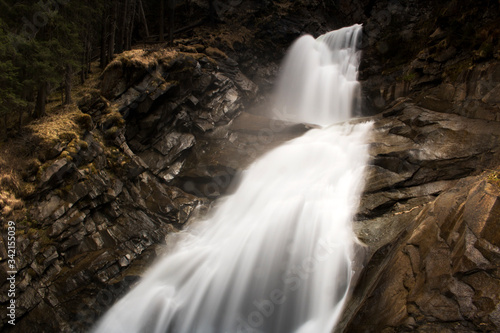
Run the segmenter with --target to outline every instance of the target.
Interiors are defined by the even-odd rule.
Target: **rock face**
[[[496,27],[496,18],[500,10],[498,3],[487,3],[473,1],[451,2],[432,4],[427,1],[380,1],[364,10],[368,15],[364,29],[363,54],[360,77],[366,99],[365,112],[369,113],[386,109],[395,100],[401,97],[412,97],[418,105],[439,112],[454,113],[473,118],[499,121],[498,100],[493,97],[499,83],[499,70],[498,37],[500,32]]]
[[[366,192],[363,196],[355,228],[358,236],[365,244],[366,263],[337,332],[384,332],[417,331],[421,332],[496,331],[500,328],[498,320],[499,288],[498,282],[500,253],[498,242],[499,211],[498,206],[500,190],[497,182],[487,180],[490,172],[480,173],[484,169],[499,165],[500,123],[467,118],[423,109],[407,101],[403,101],[374,119],[375,135],[371,138],[373,165],[368,168]]]
[[[345,328],[349,332],[391,332],[408,331],[431,332],[468,332],[475,331],[494,332],[500,328],[498,305],[500,301],[498,278],[500,272],[498,266],[500,258],[498,233],[500,215],[499,202],[500,189],[497,183],[489,183],[484,175],[460,180],[455,186],[439,195],[433,202],[425,206],[397,239],[389,251],[385,248],[378,254],[377,267],[368,267],[372,271],[379,271],[375,281],[366,281],[375,278],[367,273],[361,283],[369,283],[371,289],[363,291],[361,307]]]
[[[366,192],[362,199],[355,228],[359,238],[366,243],[366,262],[337,332],[395,332],[408,331],[431,332],[491,332],[500,330],[498,320],[499,303],[498,264],[500,249],[493,236],[500,222],[497,206],[498,182],[488,180],[500,164],[498,152],[499,115],[500,107],[494,96],[499,82],[498,30],[492,27],[500,9],[496,3],[484,11],[478,10],[478,3],[467,2],[432,5],[425,1],[407,2],[394,1],[374,3],[366,23],[361,78],[366,99],[365,112],[385,111],[375,118],[375,133],[372,145],[373,166],[368,169]]]

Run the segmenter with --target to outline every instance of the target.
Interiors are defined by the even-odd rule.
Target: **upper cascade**
[[[360,96],[360,91],[357,76],[360,59],[360,53],[357,49],[361,36],[362,26],[358,24],[329,32],[315,39],[309,35],[302,36],[291,47],[285,59],[280,79],[277,84],[276,99],[273,112],[279,119],[316,124],[324,126],[350,119],[357,109]]]

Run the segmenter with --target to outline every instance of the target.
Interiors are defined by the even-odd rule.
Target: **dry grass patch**
[[[23,201],[19,199],[18,199],[11,193],[5,191],[1,191],[0,194],[0,210],[3,216],[10,216],[11,213],[15,210],[16,210],[20,209],[24,207]]]
[[[35,136],[40,139],[41,143],[47,143],[50,145],[62,140],[70,140],[78,137],[80,130],[80,126],[76,123],[77,119],[83,115],[81,111],[74,104],[66,106],[58,107],[54,108],[52,112],[43,118],[33,122],[26,127],[34,137]]]
[[[57,91],[50,96],[46,108],[47,115],[39,119],[32,121],[27,125],[15,136],[10,138],[4,142],[0,142],[0,210],[5,217],[14,211],[23,207],[23,199],[33,194],[36,189],[36,180],[35,176],[47,157],[47,152],[59,143],[67,144],[74,140],[76,142],[85,130],[92,129],[92,120],[90,116],[83,113],[79,110],[75,103],[68,105],[61,105],[61,100],[57,98]],[[92,72],[84,85],[74,85],[73,94],[73,99],[77,100],[85,94],[96,89],[100,72],[96,62],[92,66]]]
[[[133,49],[122,53],[116,56],[114,60],[106,67],[105,72],[109,70],[113,69],[117,67],[132,68],[140,68],[144,69],[153,68],[158,65],[158,59],[162,59],[164,61],[171,61],[176,57],[177,53],[176,51],[170,48],[162,48],[160,49]]]

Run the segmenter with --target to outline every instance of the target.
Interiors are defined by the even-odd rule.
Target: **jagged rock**
[[[61,206],[61,199],[57,196],[51,196],[46,202],[39,205],[38,211],[37,214],[41,220],[43,220],[50,216],[57,208]]]
[[[368,185],[365,189],[368,192],[374,192],[379,190],[393,187],[397,184],[407,179],[408,178],[403,177],[397,173],[391,171],[377,166],[368,166],[367,171],[366,181]]]
[[[40,177],[40,183],[39,187],[43,187],[49,185],[54,185],[59,183],[63,181],[63,178],[68,171],[73,167],[73,164],[65,158],[63,158],[55,161],[49,166],[44,170]]]
[[[346,329],[349,332],[372,332],[405,330],[432,331],[460,330],[465,331],[496,331],[500,328],[498,318],[498,307],[494,306],[499,303],[498,285],[500,253],[498,231],[498,218],[500,214],[500,189],[497,184],[488,183],[484,176],[466,178],[458,182],[455,187],[443,192],[437,199],[423,209],[416,220],[410,224],[410,230],[398,240],[397,244],[377,272],[378,276],[373,287],[364,297],[356,314],[350,321]]]
[[[365,187],[365,191],[369,193],[362,198],[358,214],[366,216],[372,215],[376,215],[378,210],[382,210],[395,205],[398,202],[412,199],[422,197],[425,203],[433,200],[433,196],[438,194],[448,189],[454,185],[457,181],[452,180],[450,181],[439,181],[415,186],[400,188],[399,189],[394,187],[387,191],[378,191],[375,193],[370,193],[369,188]],[[366,181],[370,184],[370,180]],[[402,208],[397,210],[402,211]],[[418,206],[417,204],[412,207]]]
[[[61,152],[67,147],[67,143],[61,142],[59,142],[54,146],[47,152],[45,157],[49,160],[52,159],[53,159],[60,155]]]
[[[111,181],[110,188],[109,186],[105,194],[109,197],[108,200],[110,200],[115,198],[122,192],[123,188],[123,182],[118,179]]]
[[[179,155],[183,151],[192,147],[195,143],[195,138],[192,134],[173,132],[166,135],[159,141],[152,146],[164,156],[169,156],[171,161],[175,160]]]
[[[498,288],[493,285],[498,273],[494,265],[500,258],[495,231],[485,232],[489,226],[496,226],[498,219],[497,204],[500,193],[498,186],[488,183],[483,176],[461,178],[480,173],[488,165],[496,166],[500,160],[498,148],[500,137],[500,123],[468,118],[422,109],[406,101],[398,104],[382,115],[374,118],[374,134],[371,140],[370,153],[373,157],[371,166],[357,221],[354,226],[357,235],[366,245],[366,264],[355,291],[337,331],[352,332],[390,332],[407,330],[424,332],[452,330],[475,331],[498,331],[495,307],[485,304],[498,304]],[[487,289],[491,292],[488,299],[480,299]],[[393,181],[385,176],[394,174],[398,176]],[[479,291],[473,283],[484,283]]]
[[[248,98],[254,98],[257,94],[259,89],[257,85],[249,79],[242,73],[239,70],[237,74],[236,74],[234,79],[237,86],[246,94]]]
[[[197,94],[201,94],[205,92],[207,88],[211,85],[212,81],[212,76],[209,74],[204,74],[200,75],[198,79],[193,82],[193,92]]]
[[[169,168],[163,171],[158,174],[161,178],[167,182],[168,182],[174,179],[180,172],[183,167],[184,163],[184,161],[182,162],[176,162],[172,164]]]
[[[157,66],[157,61],[155,57],[145,57],[144,51],[140,50],[132,50],[123,53],[121,56],[113,60],[106,68],[102,75],[101,88],[101,94],[108,99],[119,96],[125,92],[131,85],[140,79],[150,71],[154,71],[154,67]],[[167,52],[162,53],[168,56]]]
[[[65,200],[73,204],[74,204],[84,197],[89,194],[91,185],[89,184],[85,181],[81,181],[73,186],[70,192],[65,196]]]
[[[139,65],[139,72],[125,78],[120,78],[121,69],[111,67],[105,75],[103,91],[111,101],[89,101],[83,106],[94,118],[98,128],[107,128],[104,108],[111,108],[127,112],[127,124],[138,124],[142,131],[135,141],[119,133],[113,143],[120,149],[107,147],[101,142],[97,133],[88,132],[83,138],[87,143],[87,149],[72,152],[72,163],[67,159],[49,161],[40,176],[39,186],[48,193],[35,202],[31,210],[35,228],[43,227],[36,241],[30,241],[31,234],[18,241],[19,249],[31,255],[23,255],[17,263],[23,277],[22,304],[18,314],[26,324],[36,319],[37,314],[47,306],[56,314],[58,330],[64,331],[84,312],[78,292],[81,288],[96,291],[98,287],[92,284],[91,277],[105,284],[123,274],[124,270],[136,268],[136,258],[152,260],[146,253],[155,245],[165,241],[166,234],[174,230],[172,224],[179,225],[186,222],[202,200],[164,183],[168,179],[172,180],[182,169],[184,158],[197,140],[191,132],[194,128],[191,118],[192,107],[208,110],[207,103],[223,111],[224,122],[229,122],[238,112],[239,104],[235,103],[241,94],[234,82],[222,75],[213,79],[211,74],[206,74],[193,57],[182,57],[177,60],[162,61],[162,68],[172,68],[173,79],[179,78],[179,85],[153,79],[144,70],[147,66]],[[133,151],[138,147],[145,153],[157,153],[163,165],[156,170],[153,163],[147,164]],[[29,285],[37,286],[41,281],[50,286],[51,292],[37,295],[36,302],[30,295]],[[199,94],[193,95],[186,83],[191,80],[191,73],[200,78]],[[154,104],[168,95],[170,99],[164,104]],[[153,174],[165,169],[170,174],[158,176]],[[58,304],[74,304],[72,310],[68,307],[60,308]],[[227,104],[219,106],[213,103],[213,99]],[[169,75],[157,68],[161,77]],[[67,146],[60,146],[57,152],[61,153]],[[85,329],[95,321],[96,317],[86,324]],[[89,302],[96,301],[93,295]],[[98,311],[103,311],[109,304]]]

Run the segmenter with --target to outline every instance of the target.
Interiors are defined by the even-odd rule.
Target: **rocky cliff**
[[[20,332],[85,332],[107,308],[135,282],[159,253],[172,241],[167,237],[208,210],[213,199],[231,191],[230,182],[249,163],[265,151],[308,130],[308,125],[285,123],[269,119],[253,104],[266,105],[282,53],[300,33],[318,34],[352,23],[364,23],[362,79],[365,98],[364,114],[373,114],[374,132],[370,140],[372,161],[368,169],[366,188],[355,223],[356,233],[364,244],[365,263],[338,331],[354,332],[439,331],[496,331],[500,328],[499,247],[499,184],[498,179],[500,128],[498,30],[494,22],[498,14],[498,1],[451,1],[441,5],[428,1],[234,1],[218,8],[219,23],[215,27],[201,26],[177,40],[174,47],[138,48],[120,55],[104,70],[98,87],[79,102],[78,130],[39,152],[39,162],[25,175],[37,189],[28,197],[24,214],[14,211],[1,218],[17,220],[17,323],[14,328],[6,324],[6,312],[2,312],[2,330]],[[8,283],[2,283],[0,301],[6,307]],[[6,281],[7,262],[2,259],[2,281]],[[5,241],[0,247],[0,257],[6,259]]]
[[[500,123],[427,110],[402,100],[395,106],[375,118],[375,134],[371,140],[373,163],[369,168],[368,181],[355,225],[357,235],[365,244],[366,263],[338,331],[357,332],[378,332],[415,331],[424,332],[497,331],[499,326],[498,317],[499,296],[498,291],[498,233],[499,219],[498,200],[499,190],[498,173],[488,169],[499,164]]]

